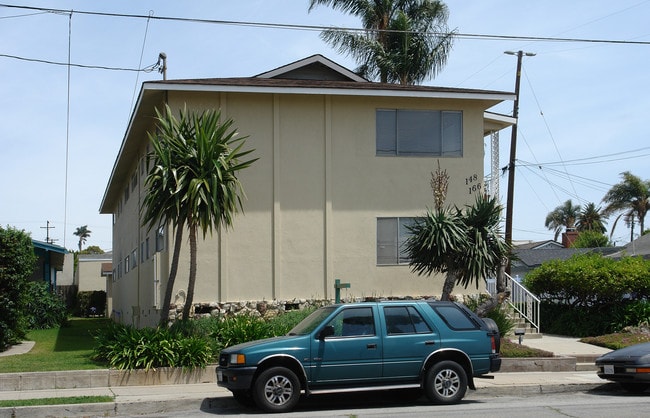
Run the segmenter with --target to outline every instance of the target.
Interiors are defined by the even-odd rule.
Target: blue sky
[[[50,238],[69,249],[77,248],[76,228],[85,224],[93,232],[85,245],[97,245],[108,251],[111,247],[111,217],[97,212],[142,81],[162,79],[160,73],[130,71],[156,63],[159,52],[167,53],[168,79],[249,76],[319,53],[353,70],[357,63],[320,40],[318,30],[296,30],[225,24],[192,23],[140,18],[109,17],[79,13],[94,12],[190,18],[236,22],[255,22],[323,26],[359,27],[358,19],[321,6],[308,13],[308,0],[166,1],[29,1],[4,1],[0,7],[0,196],[0,223],[29,231],[35,239],[44,240],[46,221],[51,221]],[[515,240],[551,240],[554,234],[543,226],[546,215],[569,198],[576,204],[599,203],[608,189],[620,180],[620,173],[627,170],[644,179],[650,179],[650,143],[647,132],[650,95],[648,76],[650,44],[635,44],[514,39],[485,39],[462,36],[457,39],[446,67],[436,78],[423,84],[450,87],[514,91],[516,58],[503,52],[521,50],[537,54],[524,60],[520,94],[520,104],[513,234]],[[650,42],[650,1],[622,0],[617,2],[594,0],[528,2],[513,0],[473,1],[449,0],[449,26],[464,35],[495,35],[521,37]],[[507,164],[510,140],[510,130],[500,133],[501,167]],[[613,237],[619,245],[628,242],[630,231],[619,223]],[[67,13],[55,13],[11,7],[6,5],[61,9]],[[121,70],[72,67],[68,73],[67,60],[73,64],[117,68]],[[506,103],[491,110],[511,115],[513,103]],[[502,176],[500,190],[505,203],[506,178]],[[20,58],[35,59],[52,63],[28,61]]]

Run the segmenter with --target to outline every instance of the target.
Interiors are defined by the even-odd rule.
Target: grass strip
[[[9,400],[0,400],[0,407],[13,407],[32,406],[55,405],[73,404],[92,403],[102,403],[113,402],[114,398],[110,396],[78,396],[76,397],[39,398],[35,399]]]
[[[34,348],[25,354],[0,357],[0,373],[31,372],[78,370],[100,369],[108,367],[91,359],[95,342],[93,336],[95,330],[108,326],[111,320],[103,318],[72,318],[67,326],[59,328],[40,330],[32,330],[27,335],[27,339],[35,342]]]

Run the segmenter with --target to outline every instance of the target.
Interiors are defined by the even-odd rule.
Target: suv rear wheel
[[[436,364],[427,371],[424,384],[424,390],[425,394],[430,401],[439,404],[453,404],[459,402],[465,395],[467,388],[467,376],[463,367],[453,361],[443,361]]]
[[[299,380],[295,374],[289,369],[282,367],[273,367],[264,371],[258,376],[253,385],[252,395],[255,402],[259,408],[267,412],[286,412],[291,410],[298,403],[300,396],[300,385]]]

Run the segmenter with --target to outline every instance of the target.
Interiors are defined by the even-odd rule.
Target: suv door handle
[[[367,344],[367,348],[370,349],[375,349],[377,348],[377,344],[375,343],[369,343],[371,344]]]
[[[435,345],[435,341],[431,340],[428,340],[423,344],[428,345]]]

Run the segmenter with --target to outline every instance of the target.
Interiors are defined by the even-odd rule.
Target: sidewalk
[[[185,383],[159,384],[165,379],[146,377],[152,384],[142,385],[132,384],[139,382],[137,373],[118,378],[115,371],[80,371],[52,373],[32,373],[15,376],[11,374],[0,374],[0,400],[103,395],[113,397],[114,401],[109,403],[32,407],[0,408],[0,417],[64,417],[99,416],[131,416],[143,414],[170,413],[191,409],[202,410],[230,407],[234,405],[230,392],[215,385],[214,366],[197,375],[194,380],[204,383],[194,383],[187,379]],[[477,391],[469,391],[467,396],[511,396],[591,390],[607,385],[610,389],[614,386],[598,378],[594,370],[584,371],[546,372],[499,372],[493,374],[494,379],[475,379]],[[531,347],[543,349],[562,356],[571,356],[582,359],[592,359],[611,350],[581,343],[573,338],[545,335],[541,338],[524,339],[523,344]],[[22,388],[33,383],[40,374],[50,387],[26,390]],[[115,385],[110,382],[118,382],[125,385]],[[71,384],[77,387],[61,388]],[[24,352],[25,347],[15,349]]]

